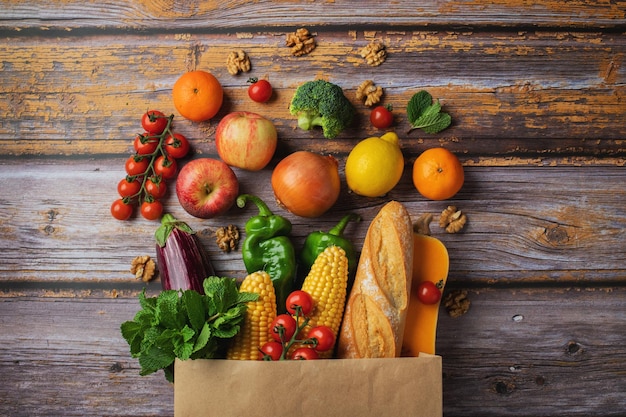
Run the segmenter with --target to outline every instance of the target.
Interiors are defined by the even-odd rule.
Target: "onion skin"
[[[301,217],[312,218],[321,216],[335,204],[339,196],[341,186],[337,160],[331,155],[321,155],[307,151],[297,151],[287,156],[278,163],[272,174],[271,183],[277,203],[282,207],[293,214]]]

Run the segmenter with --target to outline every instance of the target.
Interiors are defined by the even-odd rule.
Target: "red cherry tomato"
[[[312,348],[308,347],[303,347],[295,350],[294,351],[291,356],[291,359],[296,360],[314,360],[319,359],[319,356],[316,350]]]
[[[171,157],[165,157],[162,155],[157,157],[153,165],[154,173],[161,176],[164,179],[171,179],[176,175],[177,171],[177,164],[175,159]]]
[[[125,164],[125,168],[128,175],[132,176],[143,175],[147,171],[150,162],[148,157],[145,157],[134,155],[128,158]]]
[[[130,176],[121,180],[118,184],[117,188],[118,192],[121,197],[131,197],[136,195],[140,192],[141,188],[141,184],[139,180],[133,179],[129,182]]]
[[[160,218],[163,212],[163,206],[161,202],[156,200],[150,201],[144,201],[141,205],[140,212],[143,217],[148,220],[156,220]]]
[[[373,126],[379,129],[385,129],[389,127],[393,124],[393,115],[389,107],[381,105],[374,108],[371,112],[370,116],[370,120]]]
[[[167,127],[168,119],[162,112],[155,110],[149,110],[143,115],[141,120],[141,124],[145,131],[155,135],[160,135],[165,129]]]
[[[165,196],[166,190],[166,183],[161,178],[157,177],[151,177],[146,180],[144,185],[146,192],[155,199],[159,199]]]
[[[267,102],[271,98],[273,90],[271,85],[268,81],[263,79],[259,80],[255,78],[252,78],[248,80],[251,84],[248,88],[248,94],[251,99],[256,102],[263,103]]]
[[[275,341],[271,341],[264,344],[260,349],[259,359],[264,360],[269,360],[276,361],[280,360],[280,358],[283,352],[283,347],[281,343]]]
[[[288,342],[292,337],[295,333],[297,329],[297,324],[295,320],[291,315],[287,314],[279,314],[273,321],[270,326],[270,331],[272,338],[278,342]]]
[[[427,304],[435,304],[440,301],[442,295],[440,290],[435,283],[429,281],[425,281],[420,283],[417,289],[418,298],[422,303]]]
[[[301,306],[301,315],[307,316],[310,314],[313,308],[313,302],[312,298],[309,293],[301,290],[296,290],[289,294],[286,300],[286,308],[288,312],[292,314],[292,315],[296,313],[296,309],[295,306]]]
[[[182,158],[187,155],[190,149],[190,144],[186,137],[179,133],[175,133],[172,135],[167,135],[165,142],[164,148],[168,155],[176,159]]]
[[[308,334],[307,338],[313,338],[317,340],[317,344],[314,349],[319,352],[324,352],[332,349],[335,343],[335,336],[332,330],[327,326],[318,326],[311,329]]]
[[[148,155],[154,153],[158,147],[159,139],[160,138],[152,136],[147,132],[141,135],[137,135],[133,143],[134,148],[137,154],[144,155]]]
[[[118,199],[113,202],[111,206],[111,213],[113,217],[119,220],[125,220],[129,219],[132,214],[133,210],[133,206],[129,203],[127,204],[124,199]]]

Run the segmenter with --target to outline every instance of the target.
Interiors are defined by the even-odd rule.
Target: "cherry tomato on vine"
[[[163,206],[161,202],[156,200],[150,201],[144,201],[141,205],[140,212],[143,217],[148,220],[156,220],[160,218],[163,212]]]
[[[176,175],[177,171],[177,164],[175,159],[171,157],[165,157],[162,155],[157,157],[154,163],[153,168],[155,174],[160,176],[164,179],[171,179]]]
[[[371,111],[370,116],[370,121],[374,127],[380,129],[384,129],[390,127],[393,123],[393,115],[391,111],[390,106],[385,106],[381,105],[376,107]]]
[[[133,142],[133,146],[137,154],[144,155],[148,155],[154,153],[158,147],[159,139],[160,138],[152,136],[147,132],[141,135],[137,135]]]
[[[128,158],[125,164],[125,169],[128,175],[135,176],[144,174],[147,170],[150,162],[148,157],[144,157],[138,156],[133,155]]]
[[[310,338],[315,338],[317,341],[317,345],[314,349],[319,352],[324,352],[332,349],[335,343],[335,336],[332,330],[327,326],[322,325],[313,328],[310,330],[307,337]]]
[[[297,312],[295,306],[301,306],[301,315],[307,316],[310,314],[313,308],[313,302],[312,298],[310,294],[304,291],[300,290],[296,290],[289,294],[286,300],[286,308],[289,313],[294,314]]]
[[[291,356],[291,359],[296,360],[314,360],[319,359],[319,356],[316,350],[312,348],[308,347],[303,347],[295,350],[294,351]]]
[[[270,326],[270,331],[272,338],[278,342],[286,342],[290,340],[295,333],[297,329],[297,324],[295,320],[291,315],[287,314],[281,314],[276,316]],[[282,339],[280,338],[282,333]]]
[[[154,198],[157,199],[163,198],[167,190],[165,181],[161,180],[161,178],[155,177],[149,177],[145,182],[144,187],[147,193]]]
[[[186,137],[179,133],[175,133],[172,135],[167,135],[164,144],[164,148],[167,154],[173,158],[178,159],[182,158],[187,155],[190,149],[190,144]]]
[[[133,206],[129,203],[128,204],[122,199],[118,199],[113,202],[110,209],[111,213],[113,217],[119,220],[125,220],[129,219],[132,214],[133,210]]]
[[[251,78],[247,81],[252,84],[248,88],[248,94],[251,99],[256,102],[263,103],[267,102],[271,98],[273,90],[271,85],[268,80],[263,79]]]
[[[129,182],[130,176],[121,180],[118,184],[117,188],[118,192],[121,197],[131,197],[139,193],[141,189],[141,184],[138,179],[133,179]]]
[[[283,347],[281,343],[275,341],[271,341],[266,343],[260,348],[259,359],[263,360],[267,358],[273,361],[279,361],[283,351]]]
[[[440,301],[442,295],[440,288],[438,288],[436,284],[430,281],[425,281],[420,283],[417,290],[418,299],[425,304],[435,304]]]
[[[152,134],[158,135],[162,133],[165,129],[167,127],[168,119],[163,113],[157,110],[150,110],[143,114],[141,121],[141,124],[144,130]]]

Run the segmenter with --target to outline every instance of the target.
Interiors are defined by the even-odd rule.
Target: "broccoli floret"
[[[298,117],[298,126],[304,130],[308,130],[312,129],[316,126],[321,126],[323,130],[323,134],[325,138],[331,139],[337,136],[352,122],[355,112],[354,106],[345,96],[341,87],[335,84],[323,80],[308,81],[298,87],[291,101],[289,110],[291,114]]]

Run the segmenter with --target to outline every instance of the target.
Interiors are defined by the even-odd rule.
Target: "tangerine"
[[[463,167],[456,155],[444,148],[431,148],[423,152],[414,162],[412,176],[414,185],[422,196],[428,199],[435,200],[445,200],[453,197],[461,188],[464,182],[464,172]]]
[[[223,89],[220,83],[215,76],[208,72],[200,70],[195,70],[183,74],[174,84],[172,91],[174,105],[180,115],[189,120],[196,122],[200,122],[208,120],[215,116],[221,107],[223,100]]]

